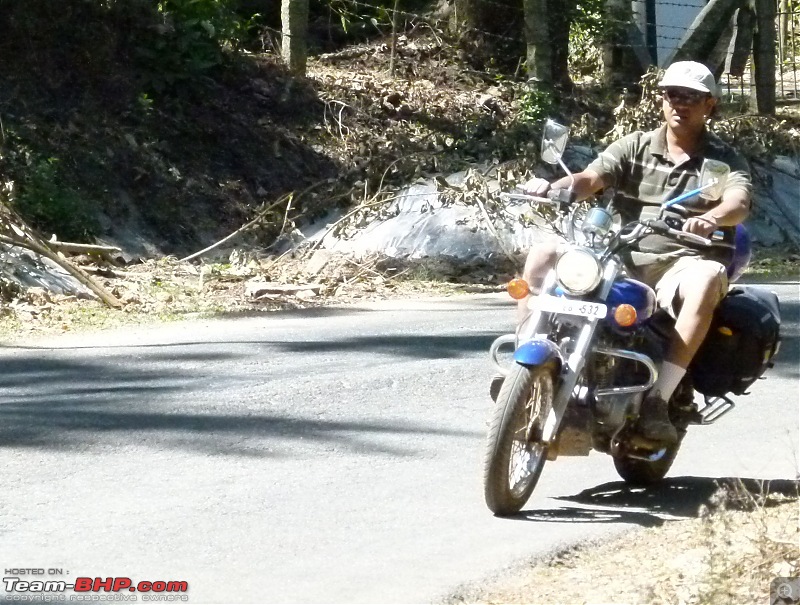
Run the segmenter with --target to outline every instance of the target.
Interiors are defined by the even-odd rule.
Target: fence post
[[[777,13],[777,0],[750,0],[750,4],[756,15],[756,29],[753,41],[753,78],[751,78],[751,109],[762,115],[774,115],[776,108],[776,45],[775,24]],[[755,87],[754,95],[752,89],[753,83]]]

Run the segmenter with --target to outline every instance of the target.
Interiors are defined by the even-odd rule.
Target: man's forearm
[[[701,215],[699,218],[713,221],[718,226],[734,226],[741,223],[749,216],[750,208],[750,203],[749,196],[743,191],[736,190],[732,192],[721,201],[717,206]]]
[[[573,190],[578,200],[582,200],[588,198],[604,187],[602,181],[598,175],[592,171],[586,170],[574,175],[574,179]],[[571,177],[566,176],[552,183],[551,189],[567,189],[572,183]]]

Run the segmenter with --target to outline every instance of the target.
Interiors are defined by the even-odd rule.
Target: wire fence
[[[778,103],[789,103],[800,102],[800,0],[776,0],[776,51],[775,96]],[[660,15],[655,21],[640,19],[636,25],[641,30],[643,38],[647,29],[658,32],[648,45],[647,51],[653,53],[661,64],[671,55],[684,39],[694,18],[703,8],[691,0],[680,2],[658,0]],[[507,32],[479,30],[482,36],[501,41],[518,42],[520,25],[524,20],[524,11],[521,5],[513,5],[495,0],[482,0],[482,4],[495,7],[510,18],[506,21],[510,24]],[[741,76],[723,73],[721,79],[722,89],[730,100],[747,99],[755,95],[751,55]],[[425,22],[428,18],[419,14],[402,10],[402,0],[392,8],[381,8],[390,17],[396,17],[413,22]],[[603,28],[617,28],[630,31],[631,19],[615,19],[605,15],[601,20]],[[357,0],[349,0],[350,5],[374,10],[376,4]],[[615,44],[618,48],[628,48],[636,50],[641,54],[643,43],[629,45],[623,42]],[[685,23],[671,17],[670,10],[684,10]]]
[[[800,101],[800,8],[796,0],[790,4],[788,1],[779,2],[777,22],[778,55],[777,60],[778,69],[776,91],[777,96],[786,101]]]
[[[775,89],[776,101],[782,105],[800,103],[800,5],[797,1],[777,0],[777,11],[775,31],[776,37],[776,56]],[[755,94],[754,87],[751,55],[742,75],[738,77],[727,73],[722,74],[721,84],[728,99],[734,101],[746,101]]]

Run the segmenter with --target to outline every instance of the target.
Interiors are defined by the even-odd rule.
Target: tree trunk
[[[304,76],[306,72],[307,56],[307,38],[309,7],[309,0],[282,0],[282,9],[281,13],[282,25],[282,56],[290,71],[295,75]]]
[[[711,55],[721,39],[727,35],[726,40],[730,41],[731,33],[731,24],[735,13],[742,3],[741,0],[711,0],[697,16],[683,37],[669,63],[680,61],[691,60],[706,63],[711,67]]]
[[[760,115],[774,115],[776,108],[776,78],[775,74],[776,64],[776,39],[775,32],[776,6],[774,0],[751,0],[751,7],[754,7],[756,15],[756,30],[753,42],[753,68],[755,84],[755,95],[751,94],[751,105]]]
[[[755,15],[751,8],[745,6],[737,10],[734,20],[735,24],[735,28],[726,59],[724,72],[740,79],[744,74],[751,52],[754,38],[755,20]]]
[[[482,21],[481,6],[480,0],[454,0],[454,8],[450,24],[450,28],[453,33],[458,34],[471,29],[479,29]]]
[[[454,9],[451,16],[450,25],[451,32],[458,36],[461,51],[467,53],[467,57],[473,65],[480,68],[488,62],[493,61],[511,68],[517,65],[523,42],[523,15],[522,0],[454,0]]]
[[[527,47],[527,55],[526,62],[528,73],[530,78],[540,83],[548,86],[553,84],[553,67],[550,34],[548,23],[548,0],[523,0],[525,23],[525,35]]]
[[[644,38],[632,23],[634,18],[632,3],[628,0],[606,0],[605,12],[608,24],[602,49],[604,77],[605,83],[613,88],[619,88],[633,86],[638,82],[644,70],[634,50],[635,45],[643,48]],[[641,40],[634,45],[632,38],[634,34]]]
[[[549,41],[552,47],[551,54],[551,79],[554,84],[568,89],[572,89],[572,82],[569,73],[569,39],[570,27],[577,8],[577,0],[547,0]]]

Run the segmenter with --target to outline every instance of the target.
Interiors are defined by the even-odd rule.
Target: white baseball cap
[[[719,89],[714,76],[706,66],[700,63],[692,61],[682,61],[671,64],[666,70],[662,79],[658,84],[661,87],[682,87],[709,93],[716,98],[720,96]]]

